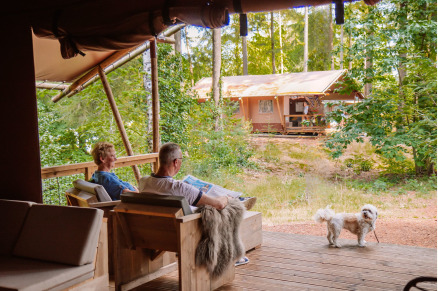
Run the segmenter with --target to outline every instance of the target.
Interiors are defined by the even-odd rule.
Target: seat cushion
[[[53,262],[75,265],[83,265],[93,262],[97,247],[98,240],[102,223],[103,211],[99,209],[91,208],[74,207],[34,204],[30,209],[21,233],[13,251],[13,255],[21,257],[37,259]]]
[[[13,248],[17,240],[28,212],[33,202],[0,199],[0,216],[1,214],[0,223],[0,255],[12,255]]]
[[[24,291],[45,290],[62,290],[92,277],[93,276],[94,266],[93,264],[88,264],[81,266],[74,266],[62,264],[46,262],[35,260],[12,257],[6,257],[0,256],[0,290],[20,290]]]
[[[108,194],[103,186],[98,184],[89,182],[80,179],[73,181],[73,185],[78,189],[84,191],[89,192],[97,196],[100,203],[101,202],[112,201],[111,197]]]

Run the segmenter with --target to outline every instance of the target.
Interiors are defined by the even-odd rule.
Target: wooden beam
[[[240,101],[242,108],[243,115],[245,122],[246,120],[246,116],[245,112],[244,103],[242,98],[239,98],[241,102]]]
[[[45,82],[41,83],[42,82],[38,82],[37,84],[36,82],[36,88],[42,89],[59,90],[64,90],[68,88],[70,86],[66,84],[63,84],[49,83]]]
[[[156,49],[156,40],[152,40],[150,43],[151,68],[152,93],[152,104],[153,126],[153,152],[158,152],[160,144],[159,121],[159,115],[160,109],[158,89],[158,69]],[[154,166],[154,171],[158,171],[158,165],[157,162]]]
[[[134,154],[131,147],[124,125],[120,114],[117,105],[116,105],[112,91],[109,85],[109,83],[103,70],[99,65],[98,68],[98,72],[100,77],[108,99],[112,111],[115,119],[125,147],[126,151],[129,156],[133,156]],[[134,172],[135,177],[138,183],[141,177],[140,172],[137,165],[133,165],[132,168]]]
[[[279,103],[278,98],[276,95],[274,98],[276,100],[278,112],[280,120],[283,130],[284,132],[285,127],[284,116],[281,114],[280,107]]]

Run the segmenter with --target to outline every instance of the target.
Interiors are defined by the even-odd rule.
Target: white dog
[[[357,235],[358,239],[358,244],[360,247],[364,247],[366,243],[364,239],[367,233],[375,229],[375,223],[378,215],[377,210],[373,205],[368,204],[362,207],[361,212],[355,214],[349,213],[340,213],[336,214],[328,205],[325,209],[319,209],[314,217],[315,220],[320,223],[327,222],[327,227],[328,231],[327,238],[330,244],[336,247],[341,247],[337,240],[343,227],[344,228]]]

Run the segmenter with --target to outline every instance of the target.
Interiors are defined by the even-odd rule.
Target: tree
[[[331,137],[326,146],[332,149],[335,156],[339,156],[351,141],[363,141],[363,134],[367,135],[370,141],[377,148],[377,153],[381,154],[388,166],[393,166],[405,160],[405,154],[412,154],[414,161],[416,174],[433,174],[436,170],[437,146],[436,100],[437,92],[436,50],[436,2],[428,0],[405,0],[401,2],[393,0],[388,0],[380,2],[373,10],[360,3],[352,4],[355,9],[346,9],[350,16],[345,24],[352,33],[354,42],[347,55],[354,65],[349,76],[359,81],[358,85],[352,82],[344,83],[345,90],[360,89],[366,82],[372,82],[373,90],[369,98],[353,106],[340,107],[331,117],[338,122],[344,119],[345,127]],[[365,68],[364,58],[372,55],[372,68]],[[342,113],[347,113],[348,118]]]
[[[216,115],[215,120],[215,129],[217,132],[220,128],[220,119],[221,113],[220,106],[220,87],[219,83],[221,74],[221,28],[217,28],[213,30],[213,61],[212,68],[213,66],[212,83],[212,93],[215,106]]]

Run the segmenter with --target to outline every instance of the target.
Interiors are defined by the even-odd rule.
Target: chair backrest
[[[98,184],[93,183],[78,179],[73,182],[74,187],[80,190],[91,193],[97,196],[99,202],[101,202],[112,201],[111,197],[108,194],[103,186]]]
[[[144,204],[156,206],[160,206],[175,207],[182,208],[184,215],[194,214],[193,213],[187,201],[184,197],[180,196],[164,195],[154,194],[144,192],[140,193],[123,193],[121,196],[121,203],[131,203]]]

